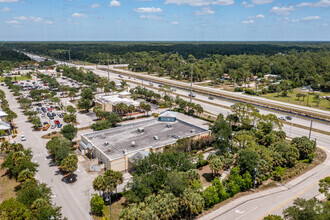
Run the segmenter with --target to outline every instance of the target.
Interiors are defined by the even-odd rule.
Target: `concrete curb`
[[[210,213],[200,217],[201,218],[197,218],[201,220],[206,220],[215,219],[237,207],[249,201],[267,196],[278,193],[279,192],[288,190],[314,175],[320,171],[321,170],[327,168],[327,166],[330,162],[329,158],[330,154],[328,150],[323,148],[321,149],[325,151],[327,157],[326,157],[325,161],[314,168],[282,186],[281,186],[267,190],[261,192],[255,193],[238,198],[231,202]]]

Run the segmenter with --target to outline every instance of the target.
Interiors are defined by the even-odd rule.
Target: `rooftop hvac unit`
[[[189,132],[194,133],[195,133],[195,129],[193,129]]]
[[[123,151],[123,154],[127,154],[127,150],[125,148]]]
[[[107,150],[107,153],[110,153],[111,151],[109,147]]]
[[[135,147],[136,144],[135,141],[132,141],[131,144],[132,147]]]
[[[154,136],[153,138],[154,140],[158,140],[159,139],[158,136]]]
[[[169,128],[172,126],[170,124],[166,124],[166,127]]]
[[[138,128],[138,132],[140,133],[144,132],[144,128]]]
[[[109,144],[108,140],[107,142],[106,140],[104,143],[105,146],[108,146]]]

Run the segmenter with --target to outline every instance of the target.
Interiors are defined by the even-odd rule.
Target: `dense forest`
[[[156,73],[160,76],[169,76],[173,79],[182,80],[189,80],[191,69],[191,64],[194,63],[193,81],[198,82],[206,80],[211,80],[212,84],[220,84],[226,81],[240,85],[244,84],[252,79],[256,76],[260,78],[267,74],[277,75],[277,80],[285,81],[292,88],[311,85],[314,90],[330,91],[330,44],[326,42],[218,42],[205,42],[201,43],[183,42],[119,42],[115,43],[111,42],[96,43],[92,42],[74,42],[70,43],[54,42],[46,42],[42,43],[37,42],[33,43],[8,43],[7,46],[63,60],[69,60],[69,51],[72,60],[78,60],[92,63],[107,64],[108,60],[110,64],[119,63],[128,63],[131,70],[138,72],[147,72],[150,74]],[[268,86],[271,82],[266,82]]]
[[[19,66],[18,65],[19,63],[25,61],[31,61],[31,59],[29,57],[22,53],[16,51],[12,49],[5,46],[1,46],[0,44],[0,72],[11,69],[13,67]]]

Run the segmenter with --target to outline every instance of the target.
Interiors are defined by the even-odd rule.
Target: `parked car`
[[[26,141],[26,139],[25,135],[21,135],[21,141]]]
[[[45,131],[49,129],[50,125],[49,124],[45,124],[43,127],[44,132]]]
[[[41,109],[40,108],[36,108],[36,111],[41,112]]]
[[[50,108],[46,109],[50,112],[52,112],[52,109]]]
[[[50,124],[48,122],[44,122],[43,125]]]
[[[47,114],[47,117],[52,117],[52,115],[49,111]]]
[[[54,117],[56,116],[56,113],[54,112],[53,111],[51,115]]]
[[[42,107],[41,109],[45,114],[47,111],[45,107]]]
[[[58,116],[61,118],[63,118],[63,114],[61,112]]]
[[[55,120],[54,123],[58,125],[59,124],[60,124],[59,120]]]
[[[52,126],[51,124],[51,129],[55,129],[57,127],[54,123]]]
[[[62,127],[62,124],[57,124],[57,127],[60,128]]]
[[[54,117],[52,116],[48,118],[51,120],[54,120]]]
[[[43,113],[42,112],[41,117],[45,117],[45,113]]]

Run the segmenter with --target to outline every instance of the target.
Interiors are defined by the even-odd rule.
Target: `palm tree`
[[[93,182],[93,188],[95,191],[99,191],[99,196],[101,191],[103,192],[105,189],[105,181],[103,176],[101,175],[100,175],[96,177]]]
[[[147,113],[148,116],[148,112],[151,111],[151,107],[150,104],[148,104],[144,106],[144,109]]]

